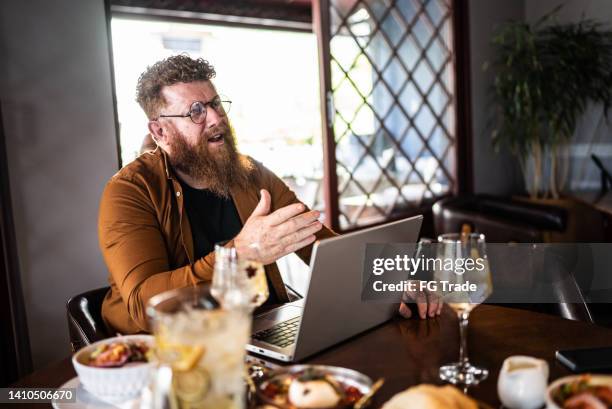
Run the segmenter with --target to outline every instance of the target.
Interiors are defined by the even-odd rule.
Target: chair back
[[[92,290],[74,296],[68,300],[66,306],[70,340],[72,351],[75,352],[87,345],[112,336],[113,335],[102,318],[101,309],[103,300],[110,289],[110,286]]]

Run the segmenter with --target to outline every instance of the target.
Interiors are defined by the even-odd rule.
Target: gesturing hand
[[[241,231],[234,239],[234,243],[238,257],[259,261],[265,264],[269,264],[286,255],[302,248],[314,242],[316,238],[314,234],[322,228],[322,224],[318,220],[320,213],[316,211],[303,212],[307,209],[303,204],[299,203],[292,204],[270,213],[271,199],[269,192],[262,189],[259,203],[245,223]]]

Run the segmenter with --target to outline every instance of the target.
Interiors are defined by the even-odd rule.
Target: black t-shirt
[[[194,246],[194,253],[195,259],[199,259],[214,250],[215,244],[229,240],[235,237],[243,227],[234,203],[232,199],[222,197],[206,189],[197,189],[193,188],[182,181],[180,181],[183,191],[184,206],[187,213],[190,224]]]
[[[179,179],[183,192],[184,205],[190,224],[194,248],[194,255],[196,260],[213,251],[216,244],[233,239],[242,229],[242,223],[232,199],[219,196],[206,189],[196,189],[188,185]],[[270,296],[264,305],[274,305],[280,302],[272,290]],[[268,287],[272,288],[269,278],[266,273]]]

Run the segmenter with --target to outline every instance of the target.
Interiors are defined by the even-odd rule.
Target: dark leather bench
[[[437,234],[462,231],[463,225],[468,225],[470,230],[484,234],[488,242],[498,243],[517,242],[529,242],[536,243],[545,241],[545,232],[552,231],[561,232],[565,230],[568,216],[566,210],[560,207],[531,203],[515,199],[485,195],[468,195],[443,199],[435,203],[433,207],[434,227]]]

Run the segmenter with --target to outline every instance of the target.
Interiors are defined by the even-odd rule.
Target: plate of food
[[[557,380],[549,385],[546,397],[547,409],[605,409],[612,408],[612,376],[583,374],[565,377]]]
[[[55,409],[140,409],[141,406],[139,398],[129,399],[121,402],[107,401],[97,397],[87,391],[80,382],[78,377],[75,377],[63,384],[60,388],[69,388],[75,390],[75,398],[73,402],[53,401],[51,406]]]
[[[269,372],[257,385],[257,395],[260,401],[274,408],[283,409],[339,409],[352,408],[354,404],[371,390],[373,383],[369,377],[359,372],[347,368],[319,365],[295,365],[289,367],[277,369]]]

